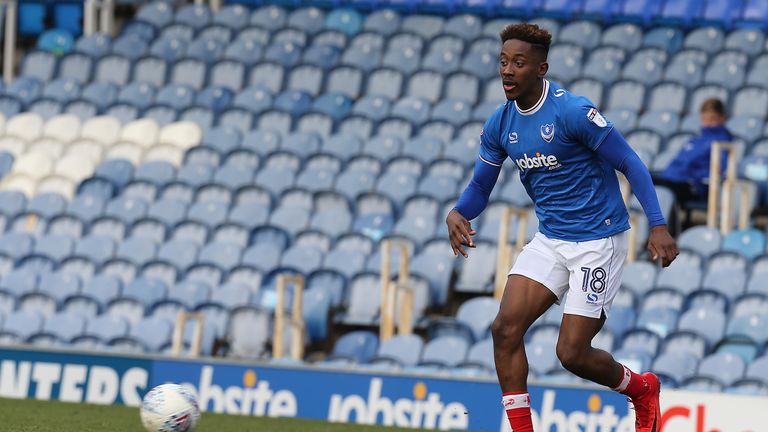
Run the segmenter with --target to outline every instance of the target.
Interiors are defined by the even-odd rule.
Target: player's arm
[[[656,192],[649,171],[640,158],[618,131],[612,128],[605,137],[603,141],[595,150],[598,156],[607,162],[615,169],[623,173],[632,188],[633,192],[638,199],[647,217],[651,231],[648,248],[654,260],[661,258],[664,266],[669,265],[679,253],[674,240],[668,232],[665,219],[661,211]]]
[[[474,247],[472,236],[476,234],[469,221],[475,218],[486,208],[491,193],[501,171],[501,165],[492,164],[484,160],[481,155],[476,161],[472,179],[461,195],[456,205],[447,217],[446,222],[448,226],[450,243],[455,255],[461,254],[466,258],[468,253],[463,249],[464,245]]]

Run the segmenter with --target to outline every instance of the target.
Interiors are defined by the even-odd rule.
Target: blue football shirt
[[[599,158],[595,152],[613,127],[587,98],[574,95],[545,79],[543,92],[538,102],[528,110],[520,110],[514,101],[508,101],[494,112],[485,124],[481,137],[480,158],[490,164],[500,166],[508,156],[519,170],[521,180],[534,205],[539,222],[539,231],[549,238],[578,242],[605,238],[629,229],[628,213],[622,198],[616,173],[608,163]]]

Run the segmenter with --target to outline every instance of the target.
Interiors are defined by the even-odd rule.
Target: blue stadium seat
[[[719,51],[723,48],[725,37],[724,33],[721,29],[714,27],[701,27],[692,31],[685,37],[684,44],[684,48],[692,48],[702,50],[708,53],[713,54]],[[713,4],[719,3],[723,4],[728,2],[716,2],[710,2]],[[705,12],[705,18],[707,13]]]
[[[85,328],[85,320],[81,316],[64,312],[60,312],[46,320],[41,332],[31,337],[37,337],[42,335],[51,336],[62,342],[68,343],[76,337],[81,335]]]
[[[43,82],[36,78],[23,76],[17,78],[5,88],[5,95],[16,98],[19,101],[25,104],[29,104],[41,96],[43,88]],[[12,115],[8,115],[9,118]]]
[[[140,237],[130,237],[119,243],[115,256],[116,258],[128,260],[139,266],[143,265],[155,258],[157,251],[157,246],[151,239]]]
[[[121,88],[116,100],[119,102],[127,103],[135,106],[140,109],[144,109],[151,105],[155,94],[156,90],[151,84],[139,81],[135,81]]]
[[[150,84],[156,88],[162,87],[166,83],[169,69],[169,66],[166,60],[160,57],[148,56],[137,60],[134,65],[133,70],[133,82]],[[151,99],[146,102],[151,102]],[[131,85],[136,85],[132,83]]]
[[[760,255],[764,252],[766,245],[765,235],[761,231],[754,229],[747,229],[734,231],[727,235],[723,240],[722,249],[726,251],[732,251],[740,253],[750,259],[754,258]]]
[[[353,362],[362,364],[370,362],[373,359],[377,352],[379,344],[378,337],[373,333],[366,331],[355,331],[346,334],[339,339],[334,346],[333,350],[328,359],[334,359],[343,358]]]
[[[239,30],[247,26],[250,18],[249,10],[243,5],[234,4],[223,7],[214,13],[212,20],[213,23],[225,26],[233,30]]]
[[[710,344],[714,344],[721,339],[724,333],[725,329],[726,318],[724,313],[715,309],[703,308],[689,310],[681,316],[678,326],[678,330],[686,330],[700,333]]]
[[[117,54],[135,61],[148,54],[149,50],[149,40],[144,39],[137,35],[133,34],[125,34],[115,39],[112,45],[112,53]],[[131,25],[129,22],[127,26]]]
[[[137,300],[143,303],[144,305],[149,306],[160,300],[164,299],[167,295],[168,289],[164,283],[158,280],[140,277],[125,285],[122,291],[121,298],[128,298]]]
[[[747,367],[741,357],[728,353],[716,353],[704,358],[699,365],[698,372],[698,376],[706,377],[714,379],[723,384],[728,385],[742,378]]]
[[[186,5],[176,12],[174,20],[175,22],[189,25],[198,30],[204,27],[210,23],[212,19],[212,13],[207,5],[194,4],[196,5]]]
[[[755,313],[748,315],[744,315],[731,319],[728,324],[725,335],[726,339],[737,340],[743,340],[744,338],[762,347],[768,340],[768,332],[766,332],[768,318],[768,314],[761,314]]]
[[[81,287],[81,282],[77,276],[75,275],[59,272],[41,274],[38,286],[38,290],[50,296],[60,302],[73,295],[79,294]]]
[[[724,51],[713,58],[706,70],[704,77],[704,82],[708,84],[714,84],[719,85],[733,91],[739,88],[744,84],[748,59],[747,55],[743,53],[731,51]]]
[[[119,197],[117,197],[108,203],[105,209],[105,215],[114,217],[129,225],[133,223],[147,214],[147,204],[141,200]]]
[[[658,356],[654,361],[652,369],[658,373],[663,374],[673,379],[678,383],[682,382],[696,374],[698,363],[698,359],[689,353],[683,352],[665,352]]]
[[[161,1],[155,1],[144,5],[143,4],[136,14],[135,19],[143,21],[153,25],[158,28],[162,28],[170,24],[173,20],[174,11],[173,10],[172,5],[167,2]]]
[[[652,357],[656,355],[659,350],[661,342],[661,338],[655,333],[649,330],[641,329],[633,329],[624,335],[621,346],[622,351],[630,351],[641,352]]]
[[[184,269],[188,267],[196,261],[198,253],[198,249],[197,245],[189,241],[185,241],[171,240],[160,246],[157,254],[157,258],[168,262],[180,269]]]
[[[129,337],[133,338],[145,347],[148,352],[158,352],[165,345],[170,342],[172,330],[172,325],[165,319],[154,317],[146,317],[131,326],[129,333]]]
[[[763,382],[768,382],[768,356],[764,355],[754,361],[749,365],[745,375],[748,378],[760,380]]]
[[[396,335],[380,344],[375,357],[371,361],[374,363],[385,363],[394,364],[403,367],[416,366],[420,360],[424,344],[422,338],[417,335]]]
[[[81,88],[80,84],[73,80],[69,79],[65,79],[61,79],[49,80],[43,90],[43,96],[50,99],[57,100],[61,102],[69,102],[75,100],[80,96]]]
[[[642,310],[638,317],[636,327],[646,329],[655,333],[661,337],[665,337],[675,329],[679,315],[679,311],[668,307],[657,307]]]
[[[147,22],[140,20],[132,20],[122,27],[121,37],[130,37],[149,42],[157,36],[158,30],[155,26]]]
[[[195,99],[195,91],[189,86],[181,84],[168,84],[168,85],[159,90],[154,101],[159,104],[164,104],[172,107],[175,109],[182,109],[192,104]]]
[[[271,324],[270,312],[253,307],[241,307],[232,311],[230,317],[227,334],[231,335],[232,341],[231,349],[233,355],[250,358],[256,358],[264,354],[265,348],[265,344],[269,338],[269,328]]]
[[[53,79],[57,64],[57,58],[54,54],[44,51],[32,51],[24,56],[21,66],[20,75],[37,79],[46,82],[50,81]]]
[[[661,270],[656,281],[656,286],[672,286],[684,293],[686,293],[698,288],[703,274],[702,265],[702,257],[695,252],[687,250],[681,250],[680,254],[670,267]]]
[[[119,86],[123,86],[129,82],[131,70],[131,61],[127,58],[117,55],[108,55],[99,59],[94,71],[94,80],[101,82],[106,82],[113,83]]]
[[[667,336],[664,343],[664,352],[667,353],[678,352],[687,354],[692,356],[698,360],[701,360],[705,355],[708,349],[708,343],[704,337],[697,333],[689,331],[677,331]]]
[[[75,52],[67,55],[60,60],[57,75],[60,78],[66,78],[74,80],[82,84],[90,81],[92,75],[94,64],[93,58],[85,54]]]
[[[39,313],[46,319],[52,318],[58,308],[58,303],[53,297],[41,292],[32,292],[20,296],[18,300],[18,311],[30,311]]]
[[[2,330],[0,332],[0,340],[7,344],[8,342],[15,343],[24,342],[28,337],[42,329],[43,323],[43,317],[38,313],[31,311],[18,310],[7,316],[3,324]]]
[[[666,80],[673,81],[689,88],[694,88],[698,86],[702,83],[704,74],[704,68],[707,61],[707,54],[701,50],[695,49],[690,49],[680,52],[675,55],[667,65],[664,76]]]

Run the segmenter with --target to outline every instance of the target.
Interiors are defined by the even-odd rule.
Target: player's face
[[[715,111],[703,111],[701,114],[701,123],[702,127],[714,127],[719,126],[725,123],[725,119],[722,115]]]
[[[500,54],[499,69],[504,91],[508,100],[516,100],[522,98],[532,97],[534,102],[539,99],[540,94],[530,95],[535,90],[538,79],[544,76],[548,65],[542,61],[540,53],[534,49],[530,43],[515,39],[511,39],[504,43]]]

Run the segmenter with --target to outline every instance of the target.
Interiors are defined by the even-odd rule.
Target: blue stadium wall
[[[0,397],[4,397],[137,406],[148,389],[165,382],[180,382],[196,391],[202,410],[232,414],[280,417],[297,417],[354,423],[381,424],[440,430],[509,431],[500,402],[499,390],[495,381],[447,379],[370,372],[216,361],[180,360],[157,357],[137,357],[98,355],[58,351],[39,351],[16,349],[0,349]],[[538,432],[634,432],[633,416],[624,397],[612,392],[594,388],[533,385],[530,389],[534,410],[534,425]],[[664,391],[661,432],[756,432],[765,430],[767,398],[674,391]]]

